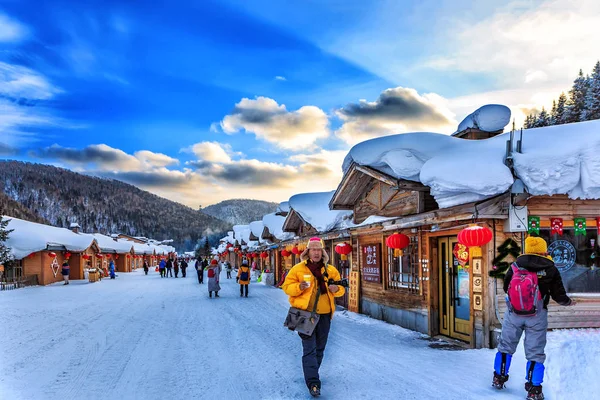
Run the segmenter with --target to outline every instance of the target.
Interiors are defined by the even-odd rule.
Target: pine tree
[[[536,121],[536,116],[534,115],[528,115],[525,120],[524,127],[526,129],[530,129],[535,127]]]
[[[585,102],[589,81],[583,74],[582,70],[580,68],[579,75],[575,80],[572,88],[569,92],[569,98],[566,109],[566,122],[569,123],[581,121],[581,117],[585,107]]]
[[[557,105],[555,100],[553,100],[552,107],[551,111],[549,115],[549,125],[557,125],[555,117],[556,115]]]
[[[536,118],[535,127],[542,127],[549,126],[550,124],[550,118],[544,107],[543,107],[541,112],[540,113]]]
[[[210,257],[211,253],[210,245],[209,243],[208,236],[205,240],[203,252],[206,257]]]
[[[563,91],[559,97],[557,102],[556,105],[556,110],[554,116],[553,114],[554,125],[557,125],[566,123],[565,118],[565,110],[567,99],[567,98]]]
[[[3,219],[4,213],[4,209],[0,204],[0,265],[4,265],[13,259],[12,255],[10,251],[11,250],[6,244],[7,238],[8,240],[9,235],[12,230],[7,230],[8,222],[9,224],[10,219]]]
[[[588,88],[585,99],[585,105],[584,109],[582,113],[582,120],[591,120],[600,119],[600,61],[598,61],[595,66],[593,70],[592,74],[588,79]]]

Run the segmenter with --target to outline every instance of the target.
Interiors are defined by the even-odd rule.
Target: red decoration
[[[87,260],[91,257],[87,254],[83,254],[82,257],[83,259]]]
[[[336,253],[340,254],[342,260],[347,260],[347,255],[351,253],[352,251],[352,246],[347,243],[343,243],[336,245],[334,249]]]
[[[296,244],[292,249],[291,252],[296,255],[297,255],[301,254],[301,252]]]
[[[468,247],[479,247],[484,245],[488,243],[492,240],[493,236],[492,232],[489,228],[485,227],[477,226],[472,226],[465,228],[458,233],[458,242]]]
[[[563,219],[561,218],[551,218],[551,234],[554,234],[563,235]]]
[[[596,221],[597,233],[599,237],[600,235],[600,217],[596,217]]]
[[[119,255],[117,253],[115,256],[115,259],[119,259]]]
[[[51,252],[47,254],[49,255],[47,256],[54,258],[56,258],[57,254],[55,252]]]
[[[469,253],[468,249],[465,245],[458,243],[456,243],[453,250],[453,253],[460,265],[464,266],[468,263],[469,259]]]
[[[291,253],[285,249],[281,251],[281,255],[284,257],[287,257],[291,255]]]
[[[97,256],[96,257],[101,259],[105,256],[104,255],[99,253],[95,255]]]
[[[409,246],[410,242],[410,238],[404,234],[396,233],[389,236],[386,240],[386,245],[390,248],[394,249],[394,256],[399,257],[403,255],[403,250]]]
[[[269,256],[268,252],[264,251],[266,252],[262,252],[260,255],[261,258],[265,259],[269,257]]]
[[[30,258],[30,259],[35,257],[35,253],[32,253],[30,254],[26,257]]]
[[[67,251],[67,252],[64,253],[64,257],[67,259],[69,259],[71,257],[71,253]]]
[[[232,247],[234,246],[230,243],[229,242],[226,246],[227,250],[228,249]]]

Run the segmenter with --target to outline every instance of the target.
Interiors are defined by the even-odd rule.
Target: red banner
[[[551,234],[554,234],[563,235],[563,219],[561,218],[551,218]]]
[[[469,259],[469,252],[468,248],[464,245],[459,243],[456,243],[453,250],[453,253],[455,257],[458,261],[460,265],[464,266],[468,263]]]

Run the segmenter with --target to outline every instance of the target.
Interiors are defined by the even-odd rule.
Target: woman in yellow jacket
[[[320,396],[321,382],[319,376],[319,371],[327,341],[332,317],[335,311],[335,297],[340,297],[344,295],[345,287],[327,283],[330,278],[336,281],[340,280],[340,274],[334,266],[328,264],[329,259],[321,239],[316,237],[310,239],[306,248],[301,255],[302,262],[294,266],[287,275],[282,288],[289,297],[289,302],[293,307],[309,311],[313,310],[317,295],[317,291],[320,291],[316,311],[320,316],[313,334],[309,336],[298,333],[302,340],[303,351],[302,362],[305,381],[311,395],[315,397]]]
[[[238,271],[237,280],[240,285],[240,297],[242,297],[245,289],[245,297],[248,298],[248,286],[250,282],[250,275],[251,273],[250,268],[248,265],[248,260],[244,259]]]

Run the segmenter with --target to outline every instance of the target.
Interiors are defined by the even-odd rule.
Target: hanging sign
[[[362,257],[362,279],[368,282],[381,283],[381,246],[380,242],[375,244],[369,244],[363,246]]]
[[[350,274],[349,301],[348,303],[349,307],[349,311],[359,313],[359,283],[360,285],[359,272],[357,271],[351,271]]]
[[[456,243],[453,250],[453,254],[456,259],[457,259],[459,264],[464,267],[468,262],[469,260],[469,250],[465,245],[458,243]]]
[[[538,216],[529,216],[528,219],[528,233],[531,234],[535,233],[535,234],[539,235],[540,229],[540,217]]]
[[[551,243],[548,247],[548,253],[552,258],[558,270],[562,272],[569,270],[575,264],[576,256],[576,251],[574,246],[569,241],[565,240],[558,240]]]
[[[563,219],[561,218],[551,218],[551,234],[554,234],[563,235]]]
[[[574,218],[574,222],[575,236],[581,235],[586,236],[586,222],[585,218]]]

